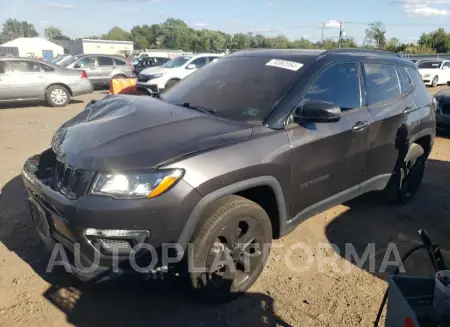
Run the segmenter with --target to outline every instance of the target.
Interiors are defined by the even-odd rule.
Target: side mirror
[[[196,68],[196,65],[194,64],[190,64],[185,68],[191,70]]]
[[[78,63],[74,65],[73,68],[81,68],[81,65]]]
[[[341,116],[341,108],[333,103],[322,101],[310,101],[301,106],[296,108],[293,115],[294,121],[298,123],[309,122],[315,122],[319,123],[324,122],[336,122],[340,120]]]

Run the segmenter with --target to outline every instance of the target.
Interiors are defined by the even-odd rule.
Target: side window
[[[2,75],[6,73],[6,65],[4,61],[0,61],[0,75]]]
[[[430,93],[423,82],[421,77],[418,71],[412,67],[408,67],[407,70],[414,84],[415,91],[414,89],[413,95],[414,101],[419,108],[425,106],[429,105],[431,102],[431,95]]]
[[[95,58],[91,57],[85,57],[81,59],[76,63],[81,65],[80,66],[80,67],[85,68],[91,68],[95,67]]]
[[[207,59],[206,57],[203,57],[196,59],[191,62],[191,64],[193,64],[197,67],[195,68],[199,68],[203,66],[207,63]]]
[[[126,62],[123,61],[118,59],[114,59],[115,65],[120,66],[126,65]]]
[[[218,59],[218,57],[209,57],[209,62],[212,62]]]
[[[361,106],[361,102],[360,83],[357,64],[355,63],[343,63],[339,64],[335,64],[325,70],[309,89],[304,97],[304,101],[308,101],[317,100],[330,102],[339,106],[343,111],[362,107]]]
[[[364,68],[366,75],[367,98],[370,105],[392,100],[401,94],[398,76],[394,65],[378,63],[365,63]]]
[[[400,79],[401,92],[404,93],[408,92],[413,86],[412,82],[406,70],[406,67],[402,66],[398,66],[399,77]]]
[[[54,70],[55,69],[47,65],[43,64],[41,64],[42,69],[46,72],[53,72]]]
[[[112,58],[108,57],[98,57],[97,60],[98,66],[102,67],[103,66],[114,66],[114,62]]]
[[[443,67],[447,67],[447,69],[450,68],[450,61],[448,61],[444,63],[443,66]]]
[[[26,61],[12,60],[14,61],[10,61],[10,66],[11,72],[20,73],[39,73],[40,71],[40,64],[36,62],[30,61]]]

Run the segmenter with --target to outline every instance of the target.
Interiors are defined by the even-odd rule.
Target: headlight
[[[91,189],[90,193],[93,194],[109,196],[126,199],[132,199],[153,198],[165,192],[173,186],[178,181],[182,178],[184,171],[180,169],[176,169],[172,170],[163,170],[150,173],[119,173],[111,174],[99,173],[96,178]]]
[[[164,75],[161,73],[157,74],[151,75],[149,77],[152,79],[154,79],[162,77]]]

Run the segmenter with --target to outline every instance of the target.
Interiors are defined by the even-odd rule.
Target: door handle
[[[43,79],[45,77],[43,75],[39,75],[38,77],[39,79]]]
[[[405,114],[409,113],[415,110],[415,108],[410,107],[406,107],[403,112]]]
[[[370,122],[366,121],[359,121],[361,122],[357,122],[352,128],[353,131],[361,131],[368,127],[370,124]]]

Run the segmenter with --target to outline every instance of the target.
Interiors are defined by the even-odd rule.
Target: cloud
[[[450,16],[450,10],[436,7],[438,5],[450,4],[450,0],[392,0],[391,3],[398,4],[403,4],[403,9],[406,15],[410,17],[419,16],[431,17],[436,16]]]
[[[40,21],[39,24],[42,26],[46,26],[50,25],[50,22],[46,20],[42,20],[44,21]]]
[[[340,24],[341,24],[339,21],[335,20],[330,20],[326,22],[321,25],[321,27],[330,28],[340,28]]]
[[[70,10],[74,9],[74,6],[71,4],[65,4],[57,2],[47,2],[49,3],[37,4],[32,6],[32,8],[46,8],[55,9],[66,10]]]
[[[206,26],[206,24],[204,23],[198,22],[200,23],[196,23],[195,26],[202,27],[202,26]]]

